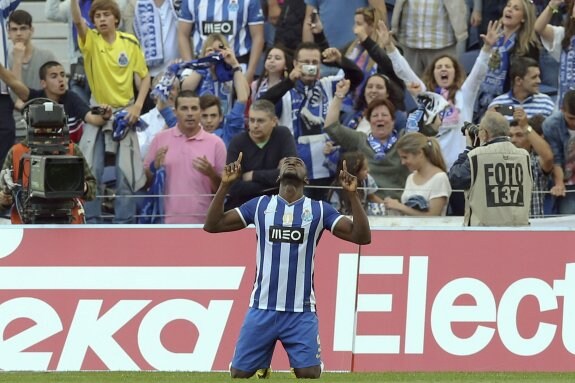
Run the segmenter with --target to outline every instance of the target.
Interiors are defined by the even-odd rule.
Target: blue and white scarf
[[[199,59],[170,65],[158,83],[151,92],[152,96],[158,97],[164,101],[168,99],[171,90],[175,79],[181,77],[183,71],[187,69],[192,69],[197,71],[210,69],[213,64],[215,71],[217,80],[220,82],[225,82],[233,80],[233,70],[224,60],[220,54],[215,54]]]
[[[147,66],[152,67],[158,66],[164,62],[163,52],[162,29],[159,12],[153,0],[137,0],[134,18],[134,31],[141,44],[144,53]]]
[[[575,88],[575,35],[571,39],[569,48],[566,50],[562,50],[560,57],[559,86],[559,90],[558,105],[562,105],[564,95],[568,91]]]
[[[489,61],[487,74],[481,84],[477,100],[477,104],[475,110],[478,116],[483,116],[489,105],[495,97],[503,93],[506,79],[510,63],[510,53],[516,42],[516,35],[514,32],[506,42],[505,37],[501,36],[493,47],[493,52]]]
[[[372,133],[368,135],[367,139],[370,146],[375,153],[374,158],[379,161],[383,160],[388,152],[398,140],[398,132],[394,129],[391,134],[391,136],[387,138],[386,142],[382,142],[374,137]]]
[[[164,202],[163,198],[164,194],[166,174],[164,166],[161,166],[155,173],[152,185],[150,187],[147,193],[148,195],[144,198],[144,202],[138,222],[140,224],[164,224]],[[153,161],[150,166],[153,167]]]

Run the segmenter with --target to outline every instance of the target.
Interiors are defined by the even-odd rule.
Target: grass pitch
[[[47,372],[37,373],[27,372],[23,373],[7,372],[0,372],[0,382],[19,383],[169,383],[191,382],[189,383],[233,382],[228,373],[140,372]],[[509,383],[536,382],[575,382],[575,372],[573,373],[326,373],[322,374],[321,382],[461,382],[465,383],[480,382],[505,382]],[[289,381],[294,382],[298,380],[291,373],[274,372],[268,381]]]

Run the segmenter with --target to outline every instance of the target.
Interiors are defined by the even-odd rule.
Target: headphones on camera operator
[[[37,224],[53,224],[84,223],[82,203],[80,199],[84,194],[84,169],[83,158],[74,155],[74,145],[70,140],[67,118],[62,105],[57,104],[46,98],[35,98],[25,103],[21,110],[27,125],[27,145],[17,144],[13,146],[13,173],[17,178],[12,183],[11,191],[14,203],[11,216],[12,223]]]

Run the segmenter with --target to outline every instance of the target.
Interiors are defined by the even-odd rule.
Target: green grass
[[[31,373],[0,372],[0,382],[21,383],[146,383],[172,383],[187,382],[191,383],[214,382],[231,382],[232,380],[227,373],[202,373],[138,372],[55,372]],[[324,382],[462,382],[466,383],[481,382],[575,382],[575,373],[324,373],[319,381]],[[295,377],[288,373],[274,372],[268,381],[297,381]]]

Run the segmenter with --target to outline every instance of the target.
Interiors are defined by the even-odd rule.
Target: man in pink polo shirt
[[[161,131],[154,137],[144,161],[148,182],[152,181],[157,169],[164,165],[166,174],[164,206],[165,224],[173,224],[190,223],[203,224],[212,198],[220,183],[220,176],[225,165],[226,155],[226,147],[221,138],[204,130],[200,124],[200,108],[199,97],[192,91],[185,90],[179,93],[175,101],[177,124],[174,128]]]

